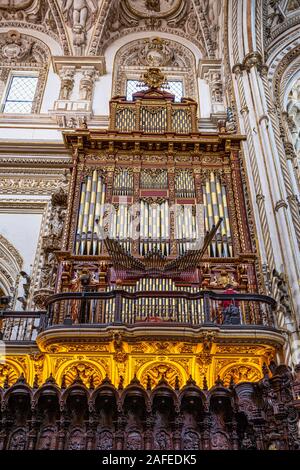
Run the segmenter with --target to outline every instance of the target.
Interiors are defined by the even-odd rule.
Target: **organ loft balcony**
[[[164,79],[158,69],[151,69],[145,78],[146,89],[134,94],[131,102],[122,97],[112,98],[110,106],[110,127],[106,130],[89,130],[84,123],[82,127],[64,132],[65,143],[73,157],[72,173],[68,194],[53,195],[53,211],[52,232],[43,240],[44,260],[40,285],[34,294],[36,311],[14,312],[6,309],[1,312],[2,338],[15,349],[26,344],[51,357],[54,365],[59,355],[100,354],[101,361],[115,361],[128,379],[141,370],[146,359],[165,361],[173,371],[176,360],[183,375],[192,370],[196,379],[205,374],[211,387],[219,375],[228,381],[230,366],[241,380],[259,380],[263,364],[280,357],[285,338],[277,322],[281,306],[266,294],[256,246],[256,234],[248,192],[248,183],[241,151],[242,136],[236,133],[233,122],[224,119],[218,123],[218,132],[198,133],[197,102],[183,98],[179,104],[164,87]],[[65,228],[59,226],[63,215]]]

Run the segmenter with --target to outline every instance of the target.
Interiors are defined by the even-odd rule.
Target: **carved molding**
[[[68,35],[66,31],[66,26],[64,21],[62,12],[58,7],[57,0],[13,0],[8,0],[0,5],[0,26],[14,28],[24,28],[42,32],[55,39],[62,47],[64,54],[68,55],[71,51]]]
[[[105,1],[99,14],[93,38],[90,44],[89,51],[89,55],[102,55],[107,47],[113,42],[121,37],[135,32],[156,31],[169,33],[184,37],[197,45],[203,55],[209,55],[213,54],[212,47],[213,42],[210,37],[213,31],[213,27],[209,28],[206,17],[207,13],[207,3],[211,2],[210,8],[214,6],[211,0],[192,1],[192,0],[181,2],[180,7],[170,15],[153,11],[145,17],[142,13],[135,9],[134,13],[128,6],[127,1],[114,0],[110,2]],[[141,8],[145,9],[144,4]],[[200,2],[199,10],[197,10]]]

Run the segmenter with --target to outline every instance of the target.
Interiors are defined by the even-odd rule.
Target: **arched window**
[[[129,101],[132,99],[132,94],[141,90],[141,77],[149,67],[159,67],[167,77],[168,81],[168,87],[167,91],[175,95],[175,100],[180,101],[182,97],[186,97],[198,100],[195,58],[192,52],[182,44],[168,39],[164,39],[157,37],[151,37],[153,38],[141,39],[128,43],[117,52],[114,65],[113,84],[112,96],[126,96]]]
[[[12,30],[6,33],[0,34],[0,94],[1,100],[0,112],[7,113],[19,113],[23,114],[38,113],[41,105],[50,59],[50,52],[45,44],[36,38],[22,34],[16,31]]]

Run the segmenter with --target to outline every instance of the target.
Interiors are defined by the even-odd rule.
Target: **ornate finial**
[[[118,390],[123,390],[124,388],[124,384],[123,386],[124,382],[124,379],[122,375],[120,375],[119,383],[118,386]]]
[[[175,378],[175,390],[179,390],[180,389],[180,385],[179,378],[177,375]]]
[[[9,382],[7,374],[6,376],[3,384],[3,388],[6,389],[10,388],[9,387]]]
[[[26,381],[26,379],[23,372],[22,372],[20,376],[17,380],[16,383],[19,384],[24,384],[28,383]]]
[[[158,89],[162,87],[162,85],[166,83],[166,78],[159,68],[149,68],[142,77],[142,79],[147,86],[151,89]]]
[[[138,379],[136,375],[136,374],[135,372],[133,379],[131,380],[130,385],[140,385],[140,381]]]
[[[230,378],[229,388],[233,388],[235,384],[235,383],[233,375],[231,375]]]
[[[111,383],[111,381],[107,373],[106,374],[106,375],[102,382],[101,381],[101,385],[108,384],[110,385]]]
[[[94,377],[93,373],[90,377],[89,382],[89,389],[93,390],[95,388],[94,383]]]
[[[54,378],[52,373],[50,373],[50,376],[46,379],[45,384],[56,384],[56,382]]]
[[[67,388],[66,387],[66,374],[63,374],[62,378],[61,387],[63,389]]]
[[[206,376],[204,376],[203,381],[203,390],[208,390],[208,385]]]
[[[196,382],[192,377],[192,375],[190,375],[186,383],[186,385],[191,385],[196,386]]]
[[[150,375],[147,375],[147,380],[146,389],[150,391],[151,389],[151,379]]]
[[[83,384],[83,382],[80,376],[80,373],[78,368],[76,368],[76,370],[77,372],[75,377],[72,383],[72,385],[75,384]]]
[[[219,375],[218,374],[217,379],[215,382],[215,385],[218,386],[223,386],[224,384],[223,380],[221,380]]]
[[[266,363],[263,363],[262,370],[263,376],[267,378],[269,377],[269,371],[267,366]]]
[[[35,389],[39,387],[38,379],[38,375],[36,373],[34,377],[33,388]]]
[[[162,373],[161,379],[159,381],[157,385],[157,386],[164,385],[169,385],[169,384],[166,378],[166,374],[164,373]]]

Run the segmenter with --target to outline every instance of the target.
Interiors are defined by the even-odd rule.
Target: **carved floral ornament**
[[[3,18],[8,19],[27,20],[28,18],[35,19],[41,7],[41,0],[0,0],[0,20],[3,16]]]
[[[17,380],[20,375],[20,371],[18,370],[10,364],[5,363],[3,364],[0,363],[0,385],[1,387],[5,387],[13,385]]]
[[[259,381],[262,377],[261,371],[258,368],[247,363],[243,364],[236,364],[228,368],[227,366],[224,370],[220,372],[220,377],[223,382],[225,386],[230,386],[229,385],[232,380],[236,384],[244,382],[254,382]]]
[[[177,12],[182,6],[183,0],[125,0],[125,3],[129,10],[136,16],[146,18],[150,16],[159,17],[161,18],[170,16]]]
[[[152,388],[155,386],[162,380],[168,383],[173,388],[177,385],[181,386],[185,383],[186,379],[175,365],[171,363],[160,363],[158,364],[152,364],[141,372],[136,375],[140,378],[141,383],[146,389],[149,384]]]
[[[60,1],[50,0],[0,0],[0,18],[1,26],[10,27],[19,27],[21,21],[22,27],[43,32],[53,38],[61,44],[64,54],[66,55],[70,54],[69,40],[66,33],[66,29],[61,12],[59,10],[60,6]]]
[[[71,385],[75,382],[81,383],[88,387],[95,387],[99,385],[102,381],[104,377],[100,370],[93,365],[89,363],[81,362],[73,363],[65,368],[61,376],[61,379],[63,386],[67,386]]]
[[[2,60],[2,65],[12,65],[16,63],[27,63],[39,65],[48,63],[50,52],[46,45],[36,38],[22,34],[15,30],[11,30],[7,32],[0,34],[0,57]]]

